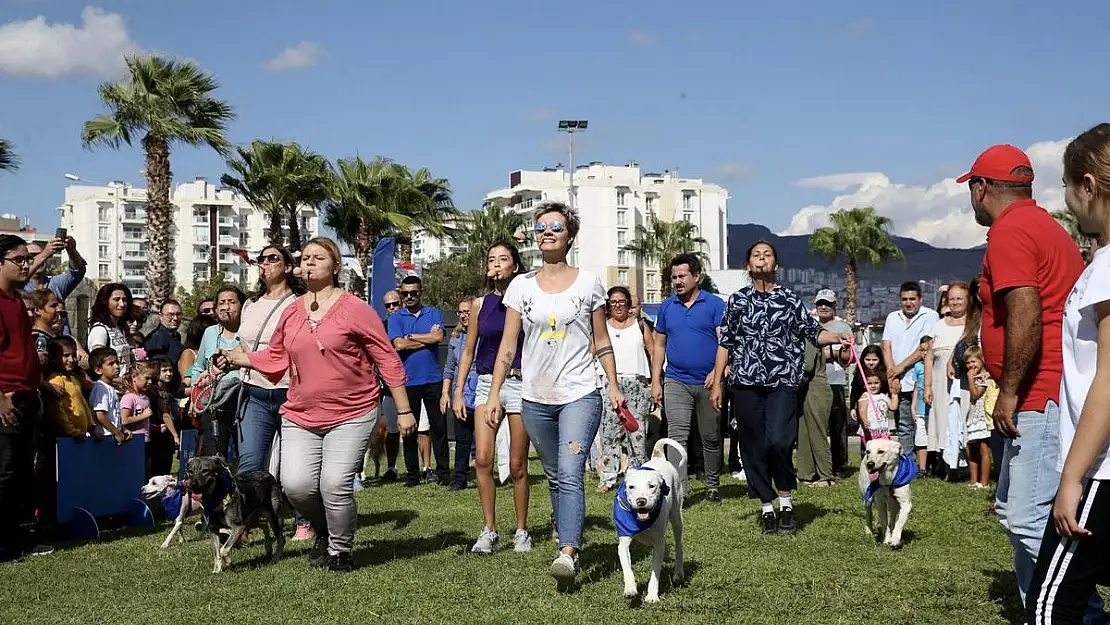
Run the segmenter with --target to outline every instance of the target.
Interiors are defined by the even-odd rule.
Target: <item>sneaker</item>
[[[467,489],[467,483],[463,483],[455,482],[450,485],[449,490],[452,491],[459,491]]]
[[[735,480],[743,482],[747,481],[745,472],[742,470],[740,471],[732,472],[731,477]]]
[[[786,508],[779,511],[777,533],[787,535],[792,535],[796,533],[798,529],[792,508]]]
[[[762,514],[761,518],[762,524],[762,534],[772,534],[778,532],[778,521],[777,516],[774,511],[769,511]]]
[[[399,475],[395,467],[389,467],[386,471],[382,477],[382,481],[387,482],[394,482],[399,481]]]
[[[495,531],[488,528],[484,527],[477,540],[471,549],[471,553],[483,555],[491,555],[499,550],[500,542],[499,534]]]
[[[712,489],[708,489],[705,497],[705,501],[710,502],[721,502],[722,498],[719,489],[715,488],[710,488]]]
[[[23,555],[32,556],[37,556],[53,554],[55,550],[53,546],[45,544],[36,544],[25,550]]]
[[[295,532],[292,541],[296,541],[296,542],[312,540],[316,538],[316,534],[312,526],[308,524],[297,524]]]
[[[308,554],[308,563],[311,568],[321,568],[329,565],[329,560],[330,556],[328,552],[328,546],[329,540],[327,535],[317,535],[314,544]]]
[[[341,552],[334,554],[328,554],[326,561],[326,568],[330,571],[340,573],[348,573],[354,570],[355,564],[351,552]]]
[[[522,529],[518,529],[514,536],[514,552],[519,553],[529,553],[532,549],[532,540],[527,530]]]
[[[429,467],[424,469],[422,474],[422,478],[424,482],[430,482],[434,480],[435,476],[433,470]]]
[[[410,474],[405,480],[403,484],[404,487],[409,488],[417,487],[421,485],[421,481],[419,475],[413,476]]]
[[[356,492],[362,491],[364,488],[364,484],[362,478],[355,476],[353,483],[353,490]]]
[[[568,587],[574,583],[579,567],[579,559],[577,554],[570,555],[560,552],[551,565],[550,570],[551,574],[556,580],[559,585],[563,587]]]

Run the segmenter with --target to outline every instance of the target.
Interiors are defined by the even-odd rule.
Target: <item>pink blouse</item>
[[[290,379],[287,400],[279,410],[283,417],[305,428],[329,428],[365,415],[378,405],[381,392],[372,365],[376,365],[388,386],[404,386],[406,378],[403,366],[377,313],[367,303],[348,293],[343,293],[313,328],[310,323],[301,297],[283,310],[267,349],[248,354],[252,367],[275,384],[289,371]]]

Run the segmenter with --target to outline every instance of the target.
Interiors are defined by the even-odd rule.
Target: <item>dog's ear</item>
[[[901,457],[903,453],[903,448],[900,442],[894,440],[892,448],[897,458]]]

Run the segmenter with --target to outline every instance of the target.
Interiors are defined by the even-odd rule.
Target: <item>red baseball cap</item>
[[[1032,168],[1029,158],[1021,149],[1009,144],[1002,144],[993,146],[984,151],[975,161],[969,172],[957,178],[956,182],[961,184],[973,177],[977,177],[1004,182],[1033,182],[1033,175],[1012,175],[1013,170],[1019,167]]]

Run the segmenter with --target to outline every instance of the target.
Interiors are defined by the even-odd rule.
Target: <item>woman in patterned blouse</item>
[[[749,248],[747,268],[753,283],[730,296],[723,318],[711,396],[714,407],[719,410],[722,402],[722,382],[725,369],[729,368],[728,385],[731,417],[736,420],[743,462],[750,487],[761,499],[761,517],[764,533],[794,534],[798,528],[792,511],[791,492],[798,486],[791,459],[796,437],[800,387],[804,379],[804,354],[806,340],[817,346],[851,343],[852,335],[826,331],[810,313],[800,297],[790,289],[776,284],[777,255],[773,245],[759,240]],[[780,514],[775,514],[773,502],[777,495]]]

